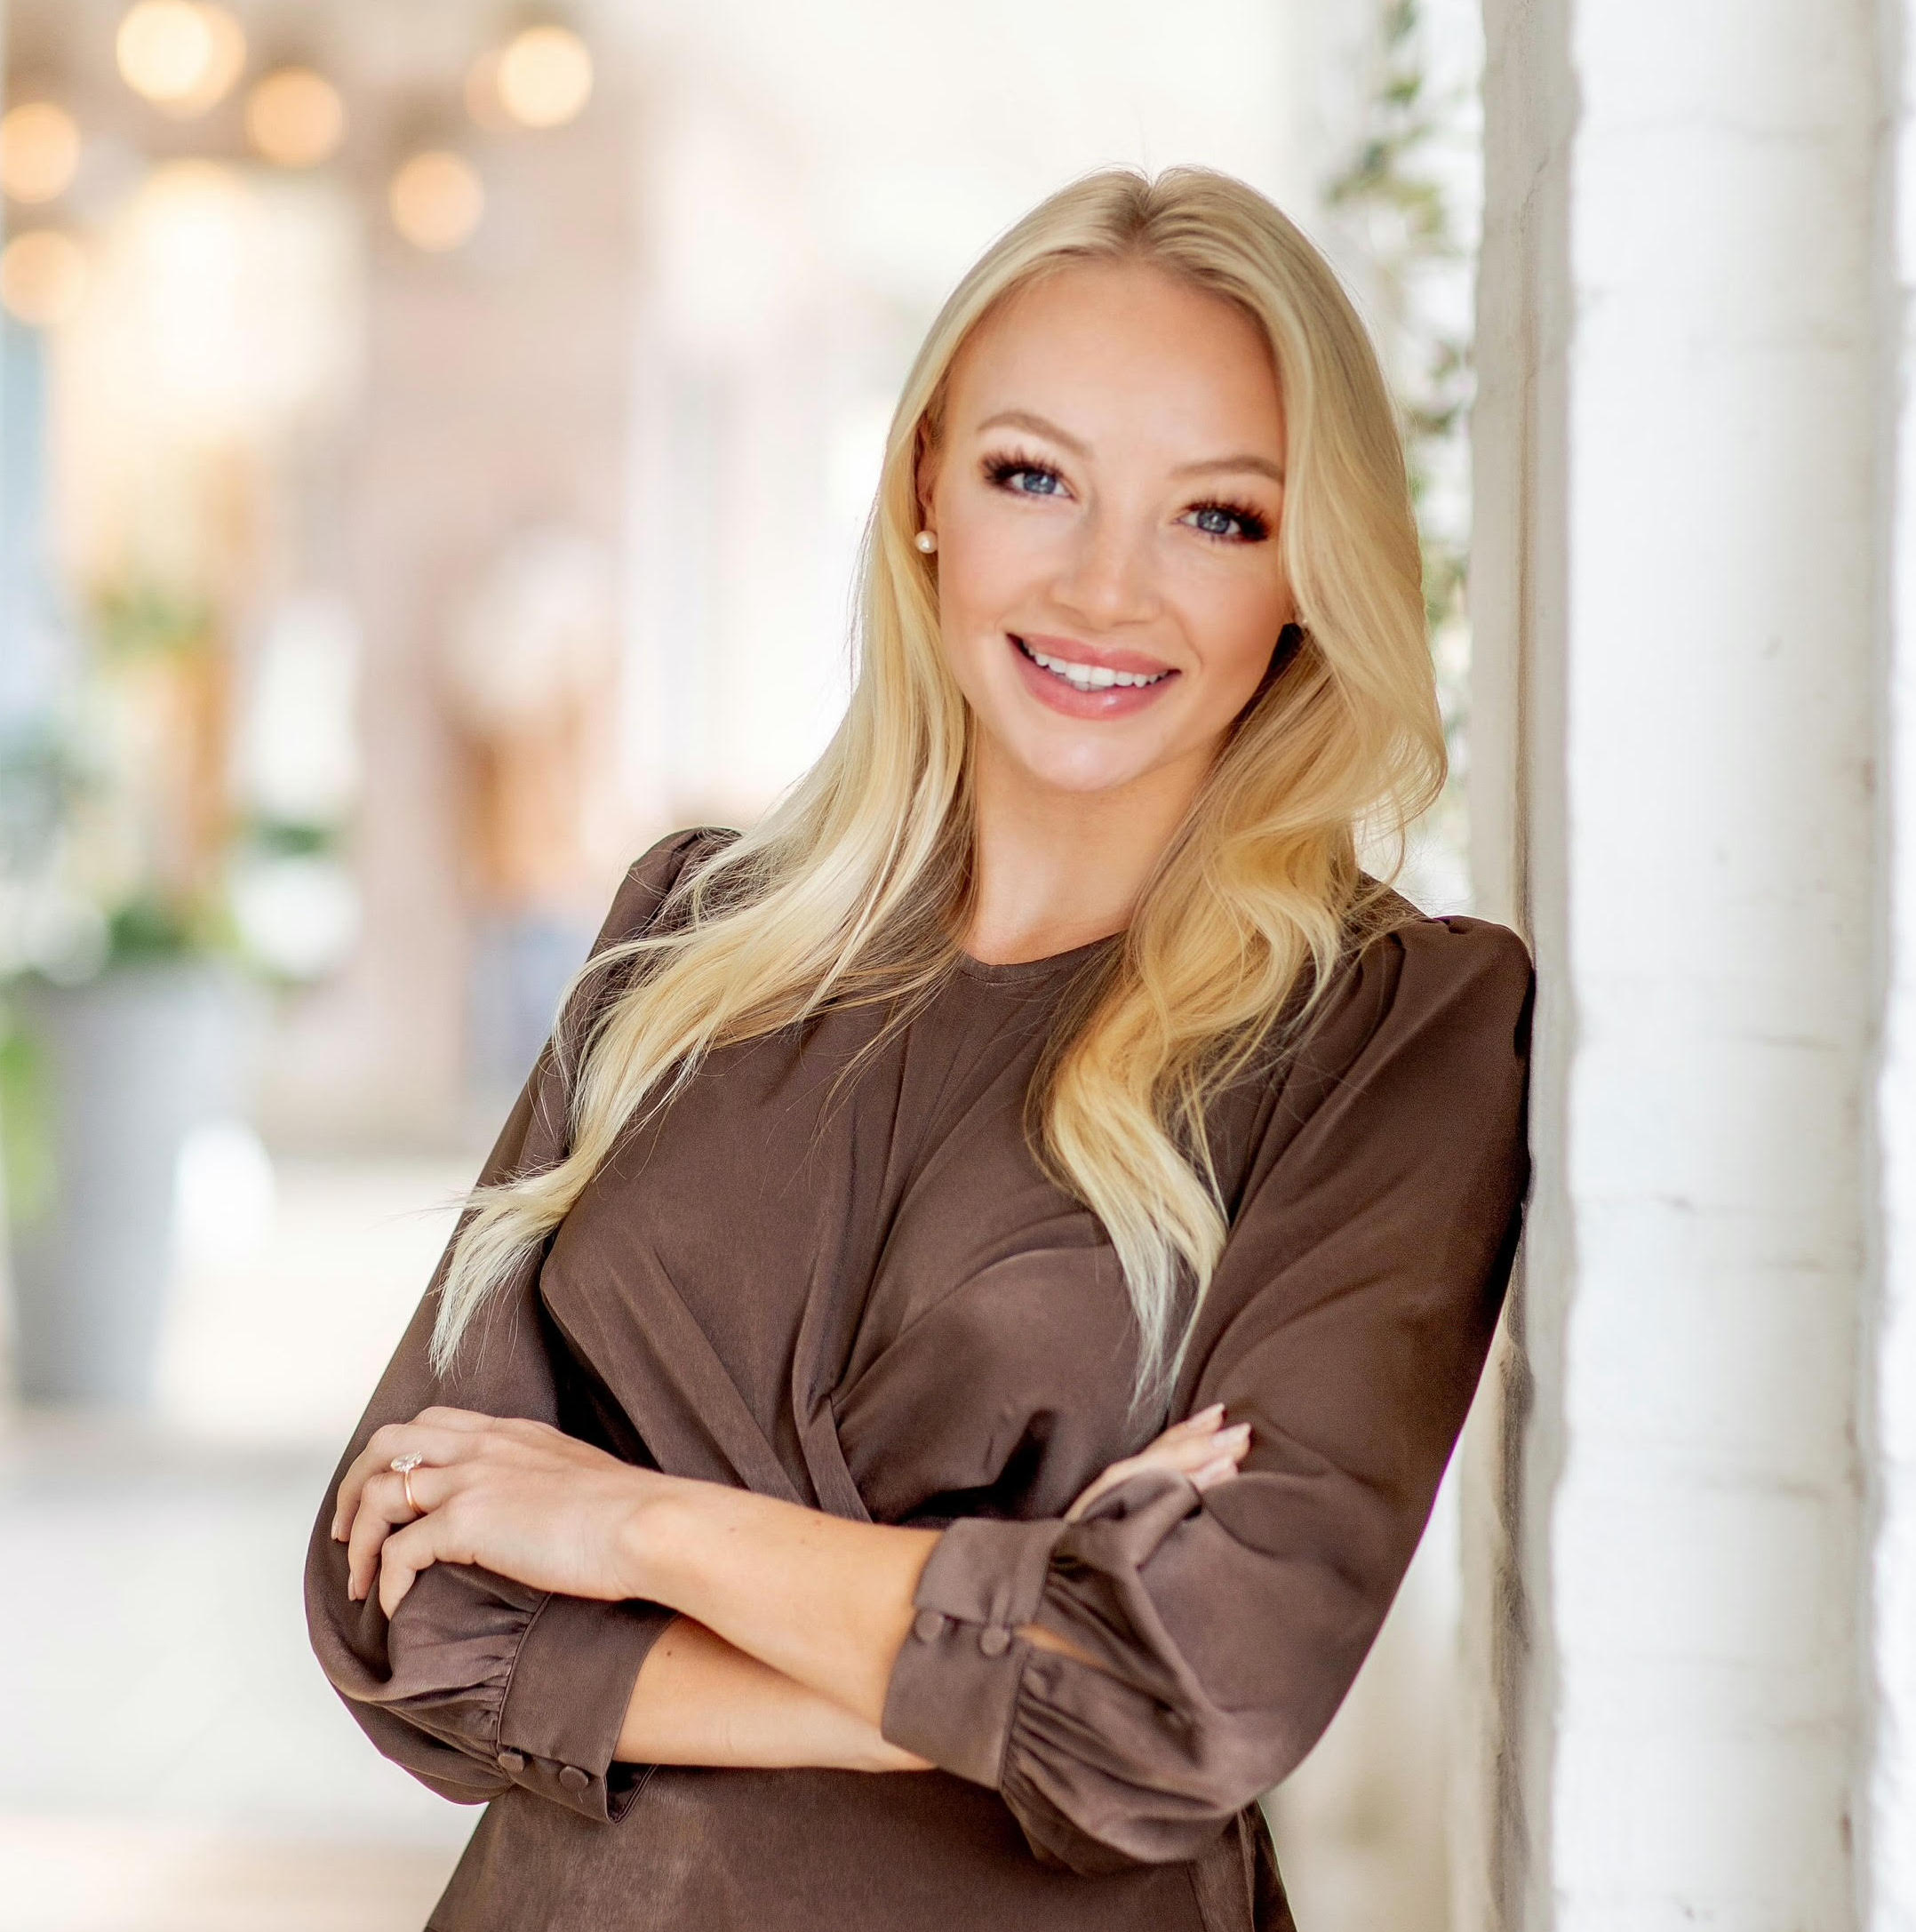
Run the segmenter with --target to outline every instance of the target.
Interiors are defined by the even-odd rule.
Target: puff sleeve
[[[1146,1471],[1112,1490],[1079,1522],[961,1518],[941,1532],[916,1592],[917,1616],[893,1668],[882,1727],[888,1739],[1002,1794],[1039,1857],[1088,1873],[1196,1857],[1234,1815],[1297,1766],[1329,1721],[1367,1653],[1412,1556],[1481,1373],[1513,1261],[1528,1177],[1525,1119],[1531,969],[1516,936],[1484,921],[1420,921],[1370,942],[1327,991],[1317,1024],[1260,1099],[1254,1146],[1171,1409],[1178,1416],[1217,1400],[1254,1432],[1240,1477],[1201,1496],[1182,1475]],[[1067,1639],[1095,1665],[1034,1647],[1018,1631],[1035,1623]]]
[[[643,1768],[612,1764],[612,1752],[639,1666],[673,1613],[651,1603],[595,1601],[542,1593],[478,1568],[439,1563],[423,1572],[388,1624],[375,1593],[357,1604],[347,1599],[347,1550],[330,1535],[334,1495],[347,1468],[378,1427],[439,1403],[563,1425],[563,1371],[541,1318],[537,1283],[544,1252],[532,1256],[490,1303],[446,1377],[434,1372],[427,1353],[438,1293],[452,1249],[451,1241],[334,1473],[310,1538],[304,1593],[310,1641],[329,1680],[377,1747],[444,1798],[482,1803],[518,1784],[595,1820],[616,1818],[629,1802]],[[568,1098],[554,1038],[547,1039],[480,1173],[483,1184],[550,1165],[563,1154]],[[641,931],[713,828],[698,828],[661,840],[630,867],[591,951]]]

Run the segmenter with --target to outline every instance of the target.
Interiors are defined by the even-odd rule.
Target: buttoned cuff
[[[1033,1647],[1016,1630],[1032,1622],[1042,1594],[1054,1545],[1066,1526],[1058,1518],[1027,1521],[961,1517],[943,1530],[914,1591],[915,1617],[890,1679],[880,1728],[885,1739],[969,1780],[995,1790],[1001,1785],[1005,1749],[1023,1668]]]
[[[496,1762],[516,1784],[597,1822],[615,1822],[629,1806],[646,1768],[612,1761],[640,1666],[675,1612],[646,1601],[611,1602],[552,1594],[537,1609],[518,1647],[500,1714]]]

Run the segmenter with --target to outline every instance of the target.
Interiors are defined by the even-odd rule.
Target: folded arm
[[[612,1754],[617,1761],[780,1768],[800,1765],[876,1770],[926,1768],[930,1761],[886,1742],[878,1729],[890,1674],[914,1613],[913,1593],[938,1532],[857,1523],[733,1488],[638,1469],[546,1423],[435,1405],[411,1421],[377,1429],[339,1481],[331,1535],[347,1547],[343,1593],[355,1602],[373,1595],[395,1626],[412,1591],[443,1569],[493,1574],[566,1605],[642,1600],[683,1612],[644,1653]],[[1220,1404],[1169,1430],[1144,1450],[1104,1472],[1071,1506],[1075,1518],[1114,1484],[1146,1467],[1172,1474],[1192,1496],[1232,1478],[1249,1441],[1249,1425],[1226,1425]],[[1034,1630],[1030,1640],[1076,1654],[1067,1639]],[[400,1457],[419,1461],[402,1476],[390,1466]]]

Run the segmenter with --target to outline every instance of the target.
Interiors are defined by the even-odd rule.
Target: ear
[[[914,486],[921,528],[936,528],[931,509],[940,467],[942,452],[935,437],[928,413],[920,419],[915,434]]]

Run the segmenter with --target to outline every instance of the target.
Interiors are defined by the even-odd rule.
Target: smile
[[[1048,637],[1027,638],[1007,633],[1016,670],[1030,696],[1050,711],[1078,720],[1110,721],[1123,718],[1160,703],[1182,675],[1178,670],[1130,651],[1105,651],[1098,654],[1118,662],[1093,663],[1063,652],[1074,640]]]
[[[1028,660],[1080,691],[1121,689],[1149,688],[1174,674],[1169,669],[1149,674],[1116,670],[1102,666],[1081,663],[1046,654],[1014,635],[1012,641]]]

